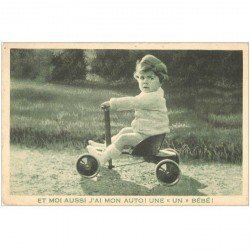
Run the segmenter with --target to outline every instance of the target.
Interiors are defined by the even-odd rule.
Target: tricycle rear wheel
[[[156,176],[159,182],[164,185],[168,186],[172,186],[178,183],[179,180],[181,176],[181,171],[178,164],[174,161],[167,159],[166,159],[159,162],[156,167]]]

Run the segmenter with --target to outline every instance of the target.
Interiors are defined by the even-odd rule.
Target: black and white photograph
[[[188,43],[184,44],[130,43],[105,43],[101,44],[67,43],[58,44],[48,43],[3,43],[4,57],[4,91],[9,94],[9,99],[4,96],[3,116],[10,116],[4,127],[4,149],[10,157],[4,159],[3,199],[6,204],[61,205],[216,205],[220,204],[243,205],[248,203],[248,156],[245,150],[248,148],[248,106],[248,89],[247,66],[248,44],[244,43]]]
[[[20,249],[31,250],[86,250],[202,250],[249,250],[250,213],[249,204],[249,32],[250,13],[249,2],[244,0],[190,0],[159,0],[151,1],[129,0],[124,1],[106,0],[79,1],[50,0],[4,0],[0,2],[1,78],[1,165],[0,248],[6,250]]]

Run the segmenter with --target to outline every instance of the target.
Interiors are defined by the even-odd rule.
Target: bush
[[[238,86],[242,81],[242,51],[231,51],[187,50],[180,51],[170,50],[111,50],[95,50],[96,56],[91,64],[92,72],[112,80],[117,80],[124,77],[132,77],[135,69],[136,61],[140,59],[147,54],[151,54],[157,57],[166,64],[169,72],[170,80],[173,79],[181,78],[184,85],[191,88],[201,86],[215,86],[216,82],[221,82],[224,78],[226,85],[231,85]]]
[[[84,52],[83,50],[61,50],[57,51],[54,51],[52,60],[52,64],[54,67],[52,71],[51,78],[51,80],[57,81],[64,80],[72,80],[85,79],[86,77],[86,64]]]
[[[11,61],[10,68],[10,76],[15,78],[28,79],[33,79],[37,77],[39,70],[39,68],[38,59],[34,50],[15,49],[11,49],[10,52],[10,63]]]
[[[106,79],[117,80],[123,77],[131,77],[129,68],[131,67],[129,57],[129,51],[127,50],[97,50],[96,53],[96,57],[94,61],[93,59],[91,66],[92,72],[102,77],[105,77]]]
[[[86,66],[85,55],[83,50],[50,50],[42,49],[44,50],[21,49],[11,49],[10,56],[10,75],[12,78],[23,79],[38,79],[44,81],[50,81],[77,80],[79,79],[84,80],[86,77]]]

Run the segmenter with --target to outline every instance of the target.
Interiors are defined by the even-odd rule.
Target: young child
[[[100,161],[101,166],[102,166],[111,159],[117,158],[125,147],[128,146],[134,147],[141,141],[151,136],[159,134],[168,133],[169,131],[169,121],[167,113],[166,102],[163,89],[161,87],[164,81],[168,79],[167,69],[166,65],[157,58],[151,55],[147,55],[141,59],[143,60],[137,62],[136,69],[134,76],[138,82],[141,93],[134,97],[111,98],[110,101],[103,102],[102,106],[109,107],[113,110],[135,110],[135,118],[132,122],[130,127],[123,128],[118,134],[112,137],[112,144],[105,148],[104,144],[93,142],[95,141],[89,141],[89,145],[87,146],[87,150]],[[96,147],[101,147],[105,150],[101,152],[96,149]]]

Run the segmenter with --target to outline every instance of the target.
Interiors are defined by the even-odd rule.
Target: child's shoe
[[[98,143],[94,141],[90,140],[89,139],[88,144],[96,148],[106,148],[106,145],[103,143]]]
[[[99,160],[101,166],[104,166],[110,159],[114,159],[118,157],[122,153],[117,149],[116,149],[114,145],[111,144],[102,152],[99,151],[94,147],[90,145],[89,145],[86,147],[89,153]]]

